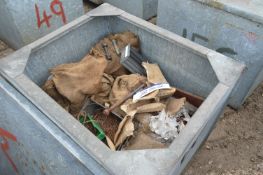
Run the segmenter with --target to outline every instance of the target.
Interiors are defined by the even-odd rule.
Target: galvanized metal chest
[[[131,175],[159,174],[180,174],[201,144],[206,139],[227,103],[233,89],[237,83],[246,66],[225,56],[191,42],[179,36],[107,4],[103,4],[99,7],[50,34],[19,50],[13,54],[0,60],[0,69],[1,73],[0,84],[0,128],[8,132],[14,136],[16,140],[12,140],[5,135],[0,136],[8,141],[9,148],[4,150],[9,154],[13,165],[1,150],[0,154],[1,163],[0,170],[6,174],[11,174],[17,171],[21,174],[123,174]],[[126,151],[112,151],[98,139],[78,121],[60,106],[40,88],[49,75],[49,69],[59,64],[77,61],[84,56],[99,39],[111,33],[123,32],[129,30],[139,36],[142,53],[150,62],[158,63],[163,71],[165,76],[171,85],[206,98],[193,116],[191,120],[169,147],[165,149],[154,149]]]
[[[246,0],[242,1],[222,0],[159,0],[157,25],[169,30],[188,39],[224,54],[247,65],[247,71],[242,77],[240,84],[236,88],[229,101],[230,105],[235,108],[239,108],[245,100],[259,84],[263,79],[263,57],[262,53],[263,43],[263,2],[260,0]]]
[[[39,0],[29,0],[25,1],[17,0],[0,0],[0,39],[4,41],[11,47],[15,49],[19,49],[25,45],[30,43],[41,37],[42,37],[60,27],[71,21],[84,14],[83,4],[82,0],[47,0],[43,1]]]

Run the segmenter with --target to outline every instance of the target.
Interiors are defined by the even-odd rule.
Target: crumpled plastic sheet
[[[179,123],[178,123],[176,118],[169,117],[165,111],[166,110],[162,110],[157,116],[152,116],[150,120],[150,124],[149,124],[151,131],[152,131],[161,136],[163,139],[168,140],[173,140],[177,135],[178,137],[178,129]]]

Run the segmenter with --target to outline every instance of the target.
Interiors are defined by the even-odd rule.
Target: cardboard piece
[[[134,125],[132,119],[133,121],[132,117],[127,115],[122,121],[119,125],[119,126],[114,138],[114,144],[116,148],[125,141],[126,137],[127,139],[128,137],[133,135],[134,129]]]

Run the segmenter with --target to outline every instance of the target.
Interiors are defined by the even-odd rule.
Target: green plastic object
[[[105,138],[105,134],[103,130],[98,123],[94,120],[93,121],[93,116],[89,114],[86,116],[90,119],[88,121],[84,121],[85,116],[84,118],[84,116],[80,116],[80,120],[79,118],[80,123],[84,124],[83,125],[87,123],[91,122],[92,126],[98,131],[97,138],[100,138],[98,139],[103,140]]]
[[[105,134],[103,130],[98,123],[94,120],[93,121],[93,116],[88,114],[88,117],[92,124],[94,128],[96,128],[99,133],[98,132],[97,137],[101,140],[103,140],[105,138]]]

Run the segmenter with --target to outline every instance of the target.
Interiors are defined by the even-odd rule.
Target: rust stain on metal
[[[210,5],[212,7],[219,9],[223,9],[224,7],[225,6],[221,3],[217,1],[209,1],[208,5]]]
[[[189,103],[190,103],[196,107],[198,107],[202,104],[204,100],[203,98],[192,94],[183,90],[177,88],[175,93],[174,96],[174,97],[179,98],[185,97]]]
[[[198,1],[204,5],[210,6],[214,8],[221,9],[225,8],[224,7],[224,4],[223,4],[217,0],[196,0]]]
[[[260,40],[258,39],[263,39],[263,36],[253,32],[248,32],[247,29],[242,28],[233,24],[227,23],[225,23],[224,26],[230,28],[237,30],[238,30],[244,33],[244,36],[245,34],[248,38],[253,40],[254,41],[255,39]]]
[[[40,170],[44,175],[45,173],[45,166],[43,165],[41,165]]]

